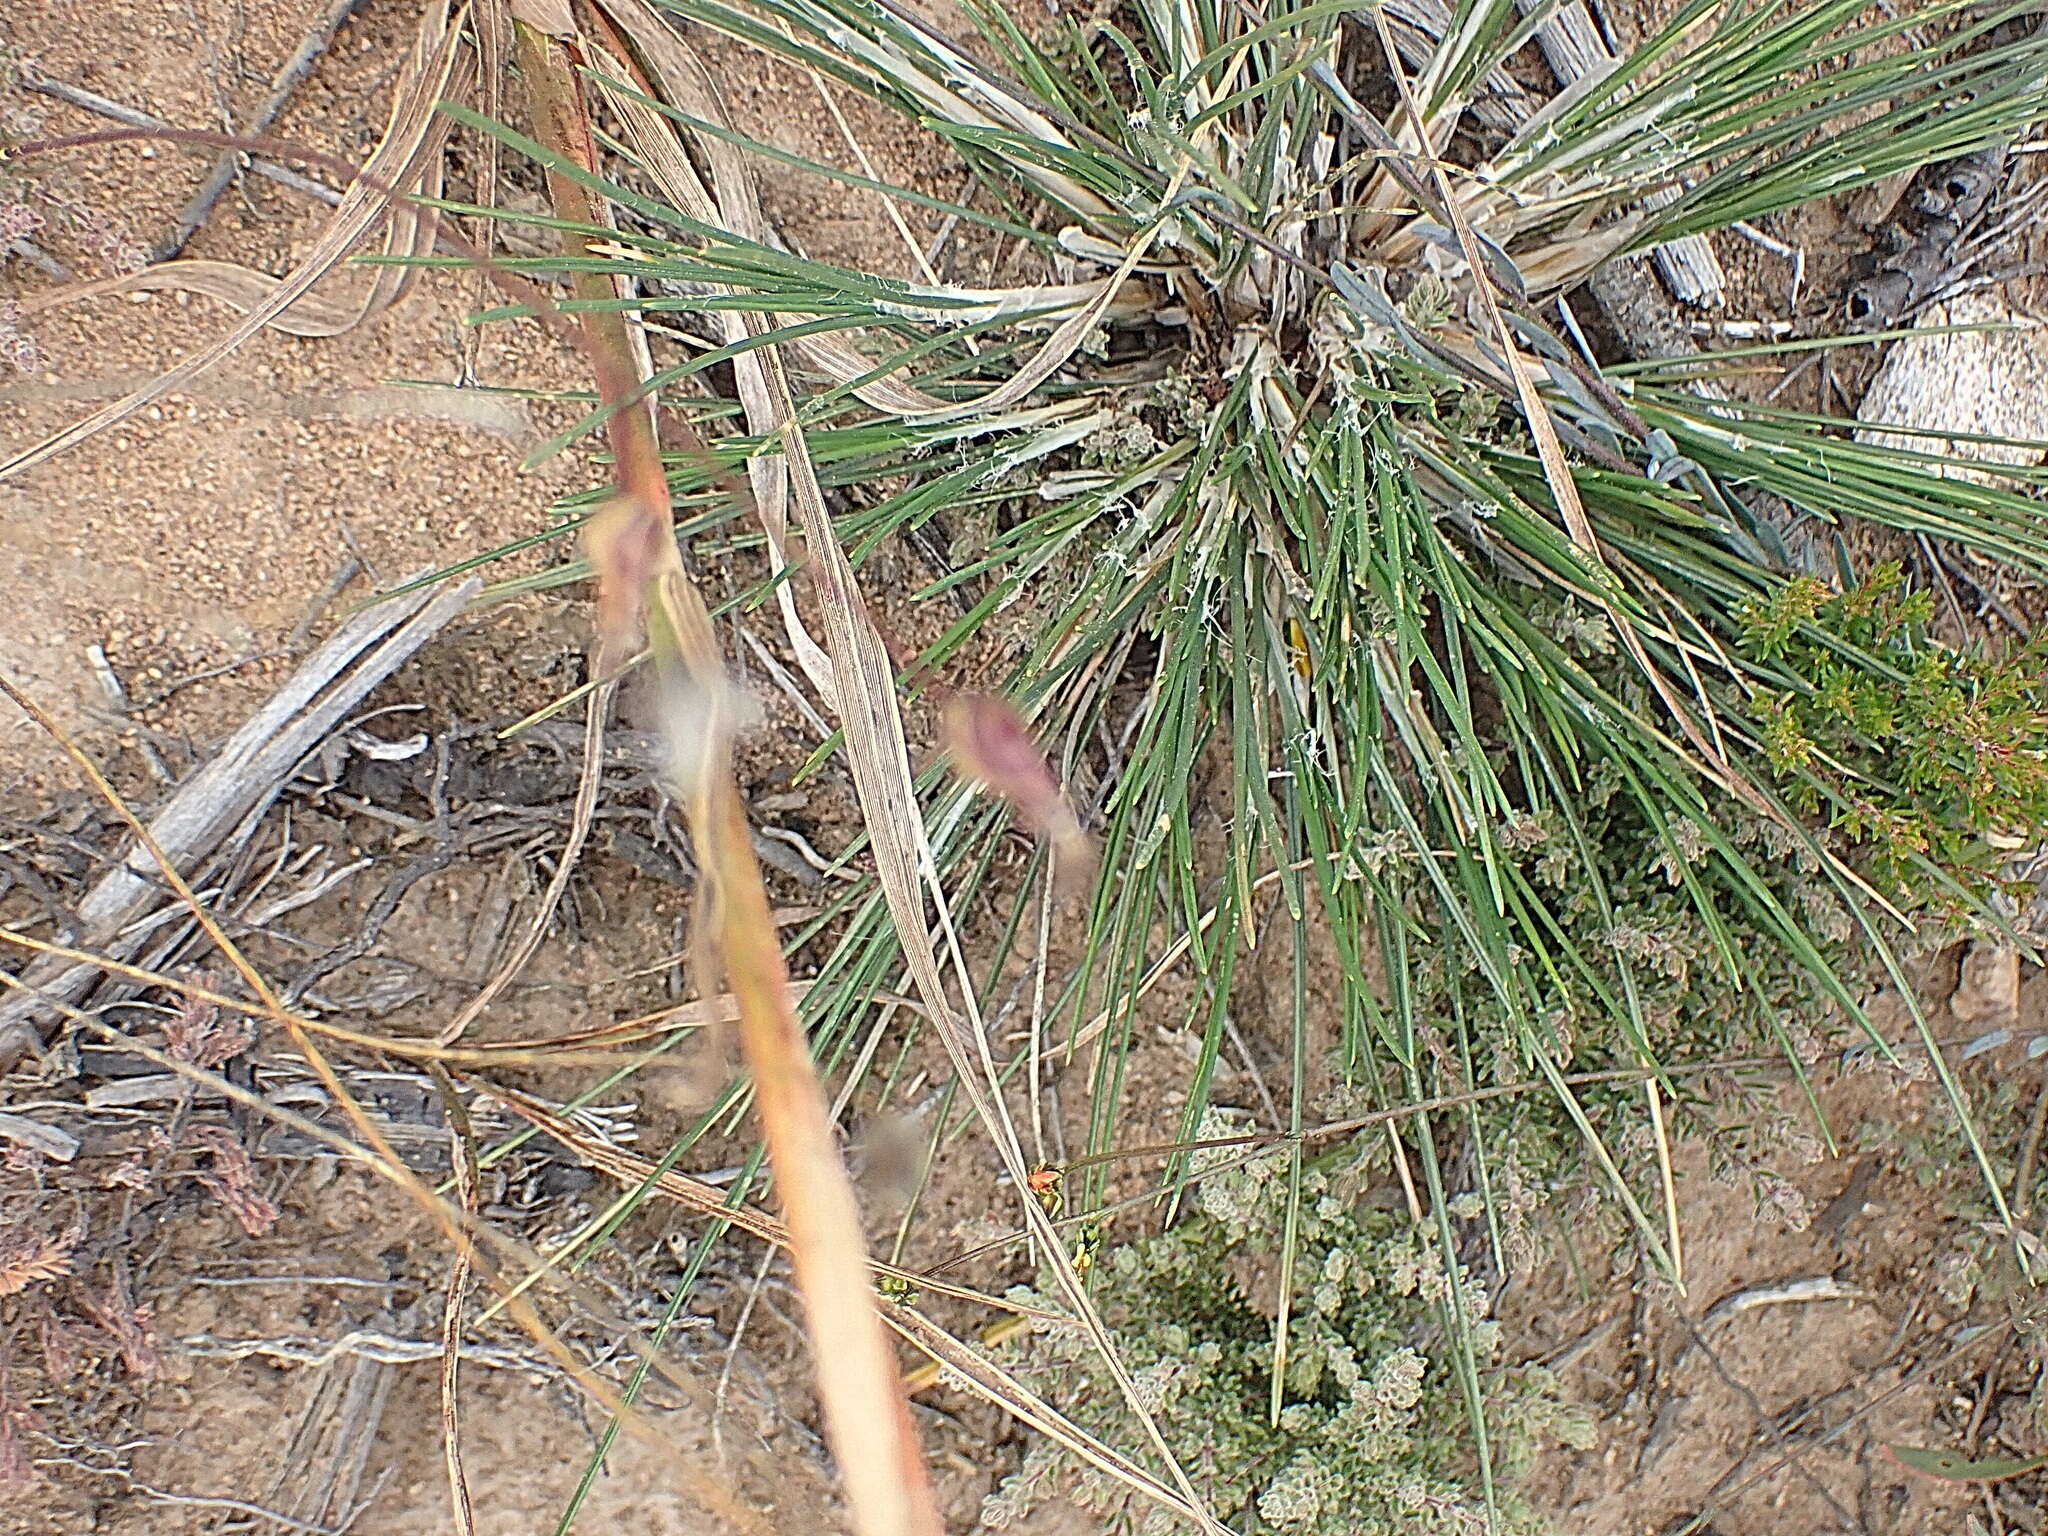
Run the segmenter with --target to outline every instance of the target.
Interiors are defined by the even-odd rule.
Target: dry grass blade
[[[627,1044],[683,1030],[735,1023],[738,1018],[737,1001],[728,993],[662,1008],[649,1014],[540,1039],[489,1042],[476,1047],[486,1061],[499,1052],[552,1052],[563,1045],[597,1042]],[[792,1004],[800,1001],[812,983],[792,980],[788,987]],[[666,958],[660,968],[667,969]]]
[[[803,1030],[790,1003],[780,941],[752,848],[744,808],[730,776],[724,676],[707,609],[678,566],[660,572],[649,605],[649,630],[657,673],[664,676],[671,737],[687,756],[676,768],[677,787],[686,792],[719,964],[738,1003],[741,1039],[791,1239],[793,1265],[817,1350],[816,1368],[829,1434],[858,1528],[864,1532],[939,1532],[940,1526],[908,1409],[866,1277],[865,1246],[858,1209]]]
[[[1132,241],[1121,263],[1090,300],[1060,324],[1045,343],[1003,383],[979,397],[917,417],[920,421],[946,421],[1005,410],[1023,401],[1064,366],[1106,315],[1172,218],[1172,207],[1189,172],[1184,164],[1162,193],[1161,204],[1166,211],[1146,225]]]
[[[447,0],[432,0],[426,7],[384,136],[306,258],[255,304],[238,324],[129,395],[0,462],[1,481],[73,447],[213,366],[248,338],[280,316],[345,257],[383,218],[392,217],[407,227],[423,216],[395,190],[409,187],[438,168],[448,125],[434,109],[438,100],[467,91],[475,64],[463,35],[467,6],[451,15]]]
[[[763,238],[766,226],[748,165],[732,145],[712,137],[699,140],[712,176],[710,188],[700,179],[671,122],[632,93],[600,83],[611,107],[622,119],[627,139],[663,192],[679,208],[708,223],[718,222],[747,238]],[[702,64],[661,20],[630,0],[611,0],[605,13],[625,34],[619,40],[639,63],[645,95],[675,102],[698,117],[725,126],[723,107]],[[789,396],[773,349],[752,349],[733,359],[736,386],[750,432],[770,440],[785,417],[777,405]],[[790,566],[787,511],[791,477],[783,454],[760,453],[747,463],[749,486],[777,566]],[[774,595],[792,651],[828,709],[837,709],[830,659],[803,624],[790,583],[778,582]],[[723,310],[719,317],[728,344],[767,333],[772,321],[758,312]],[[903,385],[897,388],[915,399],[914,409],[936,408],[941,403]],[[848,364],[866,372],[868,366],[851,356]]]
[[[769,230],[746,155],[730,140],[699,134],[692,145],[710,172],[710,187],[703,184],[677,138],[676,124],[642,100],[600,78],[609,106],[620,115],[627,141],[675,208],[751,240],[765,240]],[[621,81],[640,76],[635,83],[641,94],[731,133],[733,125],[703,63],[673,29],[640,0],[598,0],[602,19],[618,29],[619,52],[636,67],[615,72]],[[840,336],[827,334],[807,338],[798,345],[806,360],[838,384],[854,383],[857,397],[878,410],[899,416],[945,409],[945,403],[897,379],[869,379],[874,364]],[[747,326],[765,327],[765,316],[727,312],[727,341],[747,335]],[[796,327],[812,317],[798,311],[779,315],[779,323]],[[746,359],[735,359],[734,366],[745,377]]]
[[[941,1527],[908,1406],[868,1280],[859,1213],[804,1037],[792,1007],[780,946],[728,759],[729,692],[707,610],[684,572],[672,532],[668,488],[649,411],[629,407],[641,385],[625,323],[618,311],[585,311],[578,326],[601,398],[610,408],[610,438],[624,493],[591,524],[588,546],[600,580],[600,674],[631,653],[645,623],[669,731],[676,788],[686,801],[703,876],[699,900],[700,955],[714,952],[739,1008],[739,1031],[790,1236],[793,1265],[814,1342],[816,1375],[826,1428],[856,1529],[870,1536],[939,1532]],[[513,4],[517,49],[534,103],[537,137],[570,163],[594,174],[596,158],[589,118],[570,59],[579,46],[560,7]],[[603,211],[584,184],[551,169],[550,186],[558,214],[584,228],[603,227]],[[615,281],[584,272],[575,280],[578,298],[623,297]]]
[[[436,1043],[445,1046],[457,1040],[531,960],[545,938],[576,869],[594,821],[602,776],[604,733],[617,683],[607,678],[587,697],[582,761],[570,825],[561,853],[539,906],[518,945],[476,995],[436,1035]]]
[[[1061,1290],[1174,1479],[1180,1495],[1206,1531],[1223,1529],[1207,1512],[1117,1355],[1114,1342],[1040,1203],[1029,1194],[1029,1164],[1001,1093],[1000,1076],[974,1003],[974,987],[959,947],[914,786],[891,660],[861,596],[795,424],[793,410],[781,423],[794,494],[812,559],[810,567],[823,610],[849,759],[881,885],[913,979],[965,1092],[989,1134]],[[954,1007],[936,957],[942,942],[960,976],[967,1020]],[[923,916],[927,893],[938,915],[940,932],[935,935]]]
[[[440,1403],[444,1453],[452,1508],[458,1536],[476,1536],[474,1506],[462,1458],[459,1410],[459,1362],[471,1268],[467,1255],[459,1250],[452,1258],[444,1296]],[[479,1209],[478,1178],[475,1143],[467,1115],[450,1075],[436,1064],[432,1071],[449,1121],[451,1165],[454,1171],[458,1200],[470,1223],[477,1222]]]
[[[150,267],[135,273],[74,285],[30,298],[22,306],[25,315],[118,295],[149,292],[193,293],[220,301],[247,314],[257,311],[284,280],[236,264],[189,257]],[[335,298],[317,291],[302,293],[264,322],[271,329],[300,338],[326,338],[344,334],[395,301],[411,274],[411,268],[381,268],[368,293],[355,299]],[[425,240],[394,248],[392,254],[409,255],[424,254]]]
[[[0,942],[56,961],[180,994],[187,999],[251,1018],[264,1019],[332,1041],[407,1060],[442,1063],[452,1067],[547,1065],[557,1067],[579,1065],[618,1067],[619,1056],[611,1050],[572,1048],[577,1041],[609,1041],[621,1046],[683,1030],[736,1020],[738,1010],[727,995],[565,1035],[557,1041],[507,1041],[472,1047],[441,1047],[431,1042],[372,1034],[198,985],[193,980],[121,961],[99,952],[56,943],[8,928],[0,928]],[[64,1013],[66,1000],[58,991],[38,986],[33,978],[11,978],[23,989],[24,1007]],[[802,984],[791,984],[792,1000],[802,995]],[[642,1061],[636,1069],[647,1070],[654,1062]]]
[[[1016,1376],[942,1329],[913,1308],[885,1302],[885,1315],[891,1326],[946,1372],[981,1396],[1134,1491],[1179,1516],[1199,1524],[1214,1524],[1206,1512],[1078,1425],[1025,1386]]]
[[[672,1169],[663,1169],[631,1152],[589,1136],[571,1120],[516,1090],[480,1082],[473,1084],[574,1153],[590,1167],[624,1183],[643,1186],[699,1215],[723,1221],[775,1246],[789,1247],[791,1239],[787,1225],[753,1206],[733,1204],[722,1189]],[[939,1280],[928,1274],[869,1258],[868,1267],[874,1275],[888,1277],[914,1289],[930,1291],[1016,1315],[1043,1315],[1012,1301]]]

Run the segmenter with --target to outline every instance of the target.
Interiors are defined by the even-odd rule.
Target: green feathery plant
[[[1195,1167],[1220,1169],[1200,1183],[1197,1212],[1161,1234],[1114,1246],[1104,1260],[1117,1330],[1129,1369],[1174,1427],[1183,1461],[1206,1469],[1221,1518],[1236,1527],[1320,1536],[1474,1536],[1489,1531],[1489,1509],[1473,1497],[1452,1377],[1437,1366],[1442,1330],[1429,1321],[1456,1289],[1475,1316],[1486,1311],[1486,1284],[1463,1265],[1448,1271],[1437,1243],[1403,1214],[1372,1207],[1368,1189],[1391,1176],[1384,1140],[1352,1144],[1313,1163],[1301,1173],[1300,1306],[1292,1319],[1286,1406],[1276,1421],[1262,1412],[1271,1368],[1271,1320],[1248,1296],[1287,1171],[1283,1152],[1225,1169],[1219,1151],[1196,1152]],[[1036,1503],[1056,1493],[1104,1518],[1107,1528],[1159,1533],[1173,1528],[1162,1512],[1136,1506],[1129,1491],[1045,1444],[1033,1446],[984,1503],[982,1523],[995,1530],[1024,1522]],[[1491,1377],[1487,1404],[1505,1467],[1512,1471],[1549,1444],[1591,1445],[1592,1425],[1561,1398],[1551,1373],[1532,1367]],[[1026,1333],[1011,1353],[1032,1376],[1063,1381],[1077,1413],[1115,1417],[1116,1399],[1081,1340],[1054,1329]],[[1490,1525],[1501,1536],[1531,1536],[1548,1528],[1510,1498]],[[1212,1110],[1201,1129],[1218,1139],[1243,1132],[1241,1122]],[[1450,1202],[1455,1220],[1476,1222],[1484,1201],[1471,1191]],[[1483,1355],[1499,1325],[1483,1322],[1476,1330]]]
[[[1787,566],[1787,530],[1860,522],[1960,545],[2034,574],[2048,566],[2031,468],[1989,482],[1943,476],[1934,457],[1854,441],[1841,423],[1694,395],[1671,369],[1600,366],[1545,327],[1543,307],[1605,260],[1836,193],[2016,134],[2042,101],[2048,46],[2003,9],[1943,0],[1875,21],[1860,0],[1801,5],[1695,0],[1615,68],[1538,104],[1502,71],[1555,8],[1464,0],[1432,24],[1400,5],[1135,0],[1033,36],[991,7],[971,48],[885,0],[659,0],[676,23],[723,34],[901,111],[958,150],[975,192],[954,201],[807,162],[737,135],[707,99],[600,72],[615,102],[653,110],[710,162],[736,147],[957,218],[1043,266],[1042,285],[995,291],[880,277],[810,260],[670,194],[680,173],[622,131],[616,179],[591,179],[516,133],[461,114],[556,171],[592,181],[617,212],[597,257],[506,261],[507,268],[618,273],[650,327],[672,312],[773,317],[654,375],[663,393],[770,342],[806,369],[793,418],[857,565],[882,540],[951,525],[953,569],[918,596],[946,618],[903,677],[915,693],[963,657],[992,658],[1099,828],[1101,871],[1050,1039],[1091,1052],[1087,1152],[1112,1151],[1154,965],[1178,946],[1198,980],[1184,1023],[1200,1037],[1180,1135],[1199,1128],[1250,945],[1290,930],[1295,958],[1285,1130],[1301,1130],[1317,1051],[1380,1105],[1531,1075],[1544,1079],[1656,1265],[1675,1262],[1653,1182],[1609,1150],[1616,1104],[1591,1114],[1563,1079],[1569,1062],[1657,1067],[1673,1049],[1668,938],[1629,920],[1615,886],[1656,875],[1690,935],[1685,986],[1755,998],[1764,1031],[1786,1038],[1775,977],[1787,966],[1855,1020],[1857,988],[1837,962],[1851,936],[1885,969],[1907,914],[1995,922],[1997,853],[2041,828],[2042,658],[2036,647],[1994,666],[1954,658],[1878,588]],[[864,1073],[874,1053],[861,1016],[902,966],[887,907],[863,884],[798,939],[833,939],[804,1004],[821,1064]],[[920,782],[939,877],[962,908],[991,887],[1005,817],[934,770]],[[1283,1414],[1305,1174],[1289,1157],[1270,1413]],[[673,464],[683,536],[729,538],[711,464]],[[1441,1298],[1486,1476],[1485,1391],[1461,1288]],[[1422,1195],[1449,1254],[1448,1180],[1426,1118],[1411,1139]],[[1006,900],[984,971],[992,992],[1027,908]],[[773,459],[787,437],[720,438],[728,469]],[[1328,1035],[1311,999],[1310,956],[1328,956],[1338,1015]],[[1540,391],[1540,433],[1519,404],[1518,371]],[[1099,1167],[1072,1179],[1070,1200],[1099,1199]],[[679,399],[708,428],[723,410]]]

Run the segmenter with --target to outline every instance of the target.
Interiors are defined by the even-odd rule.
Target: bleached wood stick
[[[301,764],[366,696],[457,615],[481,586],[475,577],[459,585],[425,589],[376,604],[351,617],[233,734],[208,763],[184,781],[148,824],[152,838],[181,872],[190,872],[212,854],[231,833],[263,814]],[[168,897],[153,858],[137,844],[118,866],[101,878],[79,904],[80,936],[75,946],[125,960],[135,939],[123,940],[124,932]],[[41,996],[14,990],[0,1004],[0,1070],[12,1064],[37,1041],[55,1012],[44,998],[75,1004],[98,974],[96,968],[43,957],[18,974]]]

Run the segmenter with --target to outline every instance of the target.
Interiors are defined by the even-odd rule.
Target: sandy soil
[[[448,388],[463,376],[474,281],[437,274],[391,310],[350,334],[321,342],[265,333],[187,389],[151,406],[81,452],[60,457],[0,487],[0,540],[9,567],[0,662],[71,725],[109,742],[87,649],[98,644],[139,702],[202,670],[221,674],[180,691],[175,712],[139,710],[136,721],[206,742],[247,712],[289,669],[284,648],[351,557],[361,573],[327,602],[328,613],[402,577],[534,531],[553,495],[583,478],[575,458],[526,473],[517,466],[553,420],[517,397]],[[17,8],[0,39],[47,74],[180,123],[213,125],[256,102],[320,6],[210,3],[178,8],[54,4]],[[0,431],[19,448],[138,385],[231,324],[233,311],[204,298],[156,293],[89,302],[33,319],[41,367],[0,380]],[[365,153],[381,131],[391,74],[409,39],[410,6],[378,3],[352,21],[275,125],[276,135],[347,156]],[[37,163],[36,176],[130,243],[161,239],[204,172],[202,156],[184,149],[115,145]],[[228,191],[188,252],[282,272],[319,232],[325,210],[253,175]],[[541,701],[520,676],[578,648],[578,630],[555,603],[493,613],[478,656],[503,659],[475,680],[490,698]],[[534,329],[503,326],[478,337],[472,365],[478,383],[548,389],[571,381],[554,343]],[[11,90],[6,105],[39,134],[91,131],[107,124],[45,95]],[[40,775],[51,755],[12,711],[0,724],[0,776]],[[37,238],[82,278],[109,275],[90,238],[49,227]],[[4,275],[28,293],[50,285],[18,259]],[[329,280],[345,292],[364,280],[349,272]]]
[[[1536,1485],[1563,1529],[1603,1536],[1655,1536],[1692,1529],[1735,1536],[1781,1531],[1828,1533],[1959,1531],[1995,1497],[2002,1519],[2031,1495],[1913,1475],[1886,1452],[1886,1444],[1951,1446],[1964,1435],[2031,1434],[2026,1396],[2032,1368],[2014,1356],[1995,1279],[1975,1291],[1965,1277],[1954,1203],[1972,1187],[1974,1170],[1953,1163],[1953,1141],[1934,1135],[1952,1113],[1928,1071],[1902,1073],[1871,1061],[1845,1072],[1831,1056],[1813,1082],[1840,1156],[1829,1156],[1796,1089],[1786,1084],[1774,1104],[1792,1135],[1776,1137],[1771,1166],[1786,1170],[1791,1188],[1775,1189],[1693,1130],[1676,1157],[1686,1287],[1628,1285],[1593,1242],[1581,1245],[1582,1274],[1561,1273],[1558,1259],[1508,1296],[1505,1312],[1533,1358],[1558,1357],[1570,1386],[1595,1409],[1601,1441],[1590,1453],[1550,1458]],[[2009,1021],[2036,1030],[2048,1016],[2048,978],[2030,970]],[[2011,1047],[1966,1074],[1975,1103],[1985,1104],[1995,1076],[2025,1071]],[[1896,998],[1877,998],[1872,1015],[1893,1040],[1909,1040],[1911,1023]],[[1937,1005],[1931,1023],[1946,1038],[1968,1038],[1985,1026]],[[1949,995],[1957,980],[1953,955],[1927,974],[1929,996]],[[1723,1110],[1711,1112],[1738,1141],[1746,1135]]]

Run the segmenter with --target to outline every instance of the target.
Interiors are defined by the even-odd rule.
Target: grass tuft
[[[1966,657],[1939,641],[1896,570],[1804,569],[1788,554],[1794,525],[1912,534],[2048,575],[2035,470],[1954,479],[1932,454],[1853,440],[1848,423],[1691,395],[1666,370],[1605,367],[1549,327],[1546,306],[1606,260],[1839,193],[2016,135],[2038,109],[2048,38],[1954,0],[1886,19],[1849,0],[1796,7],[1695,0],[1613,70],[1541,104],[1500,98],[1499,71],[1547,17],[1497,0],[1461,6],[1419,53],[1350,5],[1140,0],[1031,36],[990,7],[970,44],[882,0],[604,0],[586,77],[622,125],[602,160],[460,115],[548,170],[574,256],[506,265],[571,281],[585,323],[621,328],[695,310],[725,342],[601,395],[580,431],[645,417],[642,402],[731,364],[744,428],[665,462],[681,536],[731,538],[722,481],[745,469],[775,570],[771,599],[859,783],[877,873],[830,913],[832,945],[800,1003],[813,1057],[864,1090],[863,1015],[877,993],[916,993],[1013,1185],[1056,1291],[1167,1475],[1142,1490],[1153,1506],[1210,1524],[1144,1362],[1127,1369],[1091,1295],[1142,1293],[1146,1255],[1089,1282],[1030,1190],[1005,1087],[1061,1049],[1084,1063],[1087,1119],[1064,1191],[1071,1210],[1099,1208],[1131,1113],[1136,1049],[1163,1028],[1196,1042],[1174,1141],[1197,1139],[1258,951],[1277,944],[1293,970],[1275,1017],[1288,1068],[1272,1131],[1302,1131],[1312,1081],[1334,1075],[1368,1112],[1535,1078],[1550,1084],[1545,1144],[1596,1171],[1650,1267],[1682,1280],[1668,1113],[1685,1095],[1669,1066],[1766,1042],[1803,1074],[1806,1019],[1823,1007],[1867,1029],[1859,998],[1920,925],[1998,931],[2007,854],[2044,831],[2048,672],[2038,645]],[[780,248],[751,198],[746,152],[689,40],[707,29],[896,109],[959,152],[974,196],[901,195],[903,210],[1006,233],[1045,269],[1003,292],[854,272]],[[1517,1250],[1525,1170],[1471,1103],[1418,1117],[1393,1160],[1438,1277],[1431,1373],[1469,1418],[1479,1519],[1506,1524],[1517,1412],[1501,1399],[1468,1224],[1496,1270]],[[1279,1295],[1268,1317],[1217,1322],[1262,1339],[1256,1435],[1217,1510],[1325,1507],[1290,1467],[1322,1437],[1365,1433],[1325,1391],[1319,1272],[1334,1242],[1322,1172],[1294,1144],[1279,1160]],[[945,694],[962,765],[1074,849],[1083,805],[1095,863],[1071,975],[1047,984],[1028,1050],[999,1060],[979,1008],[1027,928],[998,872],[1007,816],[972,785],[909,767],[900,710]],[[955,528],[951,568],[914,597],[938,618],[917,653],[887,656],[858,584],[876,546]],[[668,527],[601,514],[600,567],[668,562]],[[1917,1021],[2001,1221],[2006,1196],[1925,1021]],[[1392,1443],[1411,1430],[1409,1384],[1388,1387],[1370,1431]],[[949,689],[970,663],[1007,700],[995,717]],[[1168,962],[1197,978],[1177,1019],[1151,996]],[[1567,1081],[1586,1065],[1647,1073],[1625,1092]],[[960,925],[983,910],[997,939],[968,965]],[[1346,1392],[1395,1358],[1372,1346]]]

